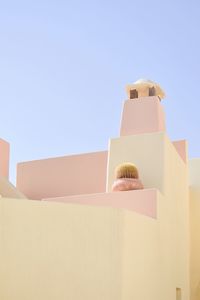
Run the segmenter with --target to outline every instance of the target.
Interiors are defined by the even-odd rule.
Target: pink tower
[[[162,131],[165,131],[165,118],[163,108],[161,104],[161,100],[164,96],[164,93],[158,85],[151,81],[144,80],[140,80],[132,84],[127,86],[127,90],[128,100],[125,101],[123,109],[120,134],[122,136],[147,133]]]

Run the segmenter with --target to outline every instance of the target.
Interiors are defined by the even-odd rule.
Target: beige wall
[[[191,277],[191,300],[200,300],[200,233],[199,235],[200,229],[200,159],[193,159],[189,161],[190,173],[190,218],[191,240],[191,271],[190,269]]]
[[[70,299],[77,300],[100,300],[120,299],[121,253],[122,249],[123,211],[114,209],[87,207],[76,205],[56,204],[37,201],[5,199],[0,199],[0,219],[1,241],[0,273],[1,279],[0,300],[53,300],[57,299],[62,300]]]
[[[124,241],[122,260],[123,258],[122,271],[122,299],[125,300],[139,299],[150,300],[168,300],[169,293],[164,289],[164,294],[161,288],[167,284],[163,284],[161,275],[162,271],[162,267],[159,252],[160,246],[160,242],[158,221],[155,219],[149,219],[144,216],[137,215],[127,211],[124,220],[123,242]],[[162,195],[159,195],[158,202],[160,201]]]
[[[166,135],[165,136],[165,159],[164,163],[165,167],[164,180],[164,201],[159,204],[161,204],[160,215],[160,223],[162,230],[161,242],[162,248],[161,252],[163,257],[163,261],[165,268],[165,282],[171,282],[174,278],[174,285],[172,293],[175,293],[175,288],[181,288],[182,294],[182,300],[190,299],[189,272],[189,204],[188,181],[188,167],[184,162]]]
[[[159,239],[157,222],[155,219],[121,209],[105,208],[66,204],[21,200],[7,199],[1,198],[0,203],[0,227],[1,231],[0,274],[1,281],[0,300],[53,300],[57,299],[62,300],[70,299],[77,300],[120,300],[135,299],[152,300],[161,299],[160,280],[160,260],[157,254]],[[161,300],[167,300],[167,296]]]
[[[109,149],[108,159],[107,182],[107,191],[111,191],[112,185],[114,181],[114,174],[116,166],[124,162],[131,162],[135,164],[138,168],[140,177],[143,183],[145,188],[156,188],[163,193],[164,185],[164,139],[165,135],[162,131],[161,133],[153,133],[121,137],[110,140]]]
[[[200,186],[199,189],[191,188],[190,193],[190,213],[191,235],[191,267],[190,271],[191,275],[191,300],[199,300],[200,298],[200,233]]]
[[[122,209],[73,204],[69,204],[0,198],[0,300],[53,300],[57,299],[90,300],[130,300],[134,299],[149,300],[176,300],[176,288],[182,288],[182,300],[189,300],[189,263],[188,196],[187,167],[169,140],[163,132],[139,137],[123,137],[124,144],[120,145],[118,156],[122,155],[122,159],[138,158],[136,163],[141,171],[141,177],[145,185],[149,184],[161,190],[162,194],[158,193],[157,219],[152,218]],[[120,162],[119,157],[114,155],[116,161],[110,157],[108,172],[110,185],[112,181],[114,166]],[[132,156],[128,156],[127,146],[130,146]],[[118,151],[118,143],[117,147],[112,149]]]
[[[117,165],[126,161],[134,163],[138,167],[141,178],[145,188],[157,188],[162,192],[163,198],[159,203],[158,216],[159,238],[160,240],[159,253],[161,261],[162,271],[160,275],[162,278],[163,285],[162,292],[163,290],[162,300],[167,294],[169,299],[175,299],[176,288],[181,288],[182,292],[182,300],[189,300],[189,205],[188,182],[188,168],[164,132],[158,133],[129,136],[111,140],[110,145],[110,149],[108,161],[108,172],[107,189],[110,190],[114,179],[114,170]]]

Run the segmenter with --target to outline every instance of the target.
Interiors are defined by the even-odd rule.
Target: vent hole
[[[133,99],[138,98],[138,92],[135,88],[134,90],[130,90],[130,99]]]
[[[155,87],[151,87],[153,88],[149,88],[149,96],[155,96],[156,94],[156,92]]]

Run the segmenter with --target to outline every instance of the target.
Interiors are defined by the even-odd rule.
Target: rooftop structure
[[[13,186],[8,180],[9,146],[7,142],[0,140],[0,266],[0,300],[67,300],[134,300],[200,300],[200,294],[200,159],[188,160],[187,141],[171,141],[166,133],[164,111],[160,100],[164,97],[164,93],[158,84],[151,81],[141,80],[127,87],[128,99],[124,102],[119,137],[111,138],[106,151],[19,163],[17,167],[17,186]],[[128,191],[112,188],[116,180],[122,180],[124,185],[126,179],[140,180],[140,185],[134,190],[135,185],[131,184]]]

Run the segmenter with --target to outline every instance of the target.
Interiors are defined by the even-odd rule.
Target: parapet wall
[[[59,197],[71,195],[101,193],[105,192],[106,188],[106,180],[107,158],[107,151],[98,152],[76,155],[54,158],[32,161],[18,164],[17,169],[17,188],[30,199],[34,199],[41,200],[42,198]]]

